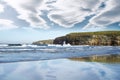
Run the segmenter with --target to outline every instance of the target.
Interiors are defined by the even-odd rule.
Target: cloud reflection
[[[4,64],[0,64],[0,80],[119,80],[120,78],[118,74],[116,72],[115,68],[112,66],[114,65],[108,64],[95,63],[89,62],[81,62],[73,61],[66,59],[58,59],[56,60],[50,60],[42,61],[26,62],[10,63]],[[13,69],[10,71],[8,70],[11,69]],[[6,76],[1,76],[1,75],[5,75]],[[111,65],[112,67],[112,68],[110,67]],[[118,64],[117,66],[119,66]],[[7,69],[8,67],[9,69]],[[11,67],[12,66],[14,67]]]

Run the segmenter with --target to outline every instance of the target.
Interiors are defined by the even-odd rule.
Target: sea
[[[119,62],[113,63],[115,62],[112,62],[111,63],[105,62],[87,61],[70,59],[73,58],[79,58],[88,57],[96,55],[98,56],[109,55],[120,55],[120,46],[94,46],[83,45],[79,46],[39,46],[35,47],[13,46],[0,46],[0,80],[120,80],[120,64]]]

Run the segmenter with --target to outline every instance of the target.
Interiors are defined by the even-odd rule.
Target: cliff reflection
[[[70,60],[78,61],[82,61],[93,62],[97,62],[110,63],[120,63],[120,54],[112,54],[108,55],[95,55],[87,57],[83,57],[75,58],[70,58]]]

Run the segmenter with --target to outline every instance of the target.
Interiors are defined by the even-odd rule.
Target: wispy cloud
[[[4,12],[4,5],[0,4],[0,13],[3,12]]]
[[[17,28],[19,27],[15,25],[14,26],[13,21],[4,19],[0,19],[0,30],[12,29]]]
[[[120,22],[120,0],[107,0],[105,4],[106,6],[106,7],[93,17],[91,18],[87,26],[84,27],[84,29],[87,28],[91,28],[92,26],[96,27],[95,26],[99,28],[100,26],[102,28],[114,23],[119,22]]]
[[[42,18],[40,17],[42,14],[40,10],[44,9],[45,5],[44,4],[44,0],[23,0],[25,1],[21,0],[4,0],[6,3],[16,10],[19,15],[18,18],[21,19],[25,20],[27,22],[32,26],[30,27],[39,28],[45,28],[45,29],[49,27],[46,25],[46,21]]]
[[[17,18],[20,19],[25,20],[25,22],[29,23],[31,28],[39,28],[46,29],[50,28],[50,24],[49,26],[46,24],[50,23],[46,21],[52,21],[52,22],[57,24],[62,27],[69,28],[74,27],[76,23],[81,23],[88,17],[92,15],[93,15],[86,26],[83,26],[84,29],[96,28],[100,28],[102,29],[111,24],[118,22],[120,22],[120,1],[118,0],[23,0],[25,1],[19,0],[1,0],[11,7],[16,10],[17,14],[18,12]],[[4,5],[0,4],[0,12],[3,12],[4,10]],[[45,11],[48,13],[45,15],[43,14],[43,11]],[[43,16],[43,15],[46,16],[48,20],[46,20]],[[105,6],[103,8],[102,6],[103,2]]]
[[[86,17],[96,13],[103,0],[58,0],[56,3],[52,4],[51,4],[54,8],[48,15],[49,19],[54,22],[60,25],[60,26],[67,27],[72,27],[77,23],[79,23],[83,21],[83,19],[84,21]]]

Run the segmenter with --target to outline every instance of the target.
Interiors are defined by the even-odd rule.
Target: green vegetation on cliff
[[[72,33],[65,35],[67,36],[58,37],[52,42],[55,44],[63,44],[64,40],[66,43],[70,43],[72,45],[108,45],[115,46],[120,45],[120,31],[102,31],[100,32],[84,32]]]

